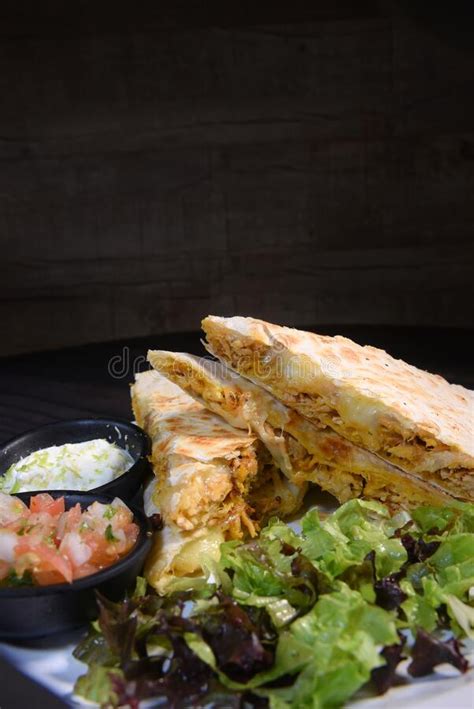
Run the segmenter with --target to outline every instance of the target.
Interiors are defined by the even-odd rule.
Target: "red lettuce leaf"
[[[387,663],[380,667],[373,669],[371,673],[371,682],[378,694],[383,694],[392,686],[399,683],[401,681],[396,672],[399,663],[403,658],[403,649],[405,641],[402,635],[400,644],[395,644],[384,647],[380,653]]]
[[[449,663],[462,673],[466,672],[468,668],[468,661],[461,653],[459,644],[455,638],[446,641],[442,641],[438,639],[433,635],[425,631],[420,629],[417,634],[415,643],[412,649],[412,660],[408,668],[408,673],[414,677],[421,677],[432,673],[436,666],[443,663]]]
[[[399,585],[398,574],[392,574],[374,583],[374,588],[376,596],[376,604],[387,610],[393,610],[398,609],[401,604],[407,599],[407,595],[402,590]]]
[[[210,608],[202,626],[202,636],[212,649],[219,669],[236,681],[245,682],[257,673],[270,668],[273,664],[277,638],[269,617],[265,609],[251,608],[244,608],[240,606],[232,599],[219,593],[219,605],[214,608]]]

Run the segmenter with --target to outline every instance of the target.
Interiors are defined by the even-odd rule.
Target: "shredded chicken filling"
[[[433,472],[422,468],[424,461],[433,454],[445,452],[449,448],[430,438],[394,429],[395,423],[390,421],[390,429],[382,421],[375,432],[357,428],[344,422],[336,407],[322,396],[314,393],[293,392],[275,385],[282,377],[278,373],[282,366],[278,359],[278,355],[273,355],[272,348],[262,344],[245,341],[237,337],[230,343],[217,337],[209,336],[212,348],[217,356],[221,357],[242,374],[255,377],[263,383],[267,380],[272,383],[272,388],[282,401],[321,427],[330,427],[342,436],[356,444],[369,449],[392,464],[411,471],[419,477],[440,486],[455,496],[467,499],[474,499],[474,475],[468,468],[443,466]]]
[[[172,372],[173,378],[183,389],[199,396],[209,403],[221,404],[224,399],[225,407],[231,411],[240,407],[242,396],[241,392],[235,393],[228,389],[219,389],[211,385],[208,380],[191,367],[187,367],[178,363],[174,363]]]
[[[180,494],[176,506],[177,511],[172,521],[179,526],[186,529],[193,529],[199,526],[220,526],[228,538],[237,539],[248,533],[253,537],[257,532],[257,521],[253,519],[254,511],[245,499],[253,479],[258,473],[258,465],[255,450],[250,448],[237,457],[231,460],[213,461],[212,471],[222,471],[223,484],[219,485],[217,494],[213,494],[213,477],[218,478],[218,473],[212,473],[209,479],[202,478],[198,471],[195,477],[195,485],[192,480]]]
[[[271,514],[288,515],[300,506],[303,495],[293,494],[288,488],[288,483],[272,462],[270,454],[259,440],[254,446],[232,460],[213,461],[210,476],[206,478],[205,471],[196,470],[196,474],[187,480],[183,488],[171,486],[162,459],[159,466],[155,466],[160,481],[157,495],[165,520],[174,524],[186,532],[204,526],[212,527],[217,526],[221,529],[227,539],[239,539],[246,535],[255,536],[262,525]]]

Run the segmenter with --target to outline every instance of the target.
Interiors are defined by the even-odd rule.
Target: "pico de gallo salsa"
[[[27,506],[20,498],[0,492],[0,586],[47,585],[74,581],[94,573],[109,566],[127,554],[135,544],[140,530],[133,520],[133,512],[117,497],[109,505],[95,501],[83,511],[78,503],[66,511],[64,497],[54,498],[46,492],[31,497]]]

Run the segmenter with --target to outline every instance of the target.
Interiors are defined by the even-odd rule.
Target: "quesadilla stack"
[[[266,390],[226,367],[222,363],[185,354],[162,351],[149,351],[148,358],[153,367],[178,385],[210,410],[236,428],[250,431],[259,438],[290,481],[300,484],[305,481],[315,483],[332,494],[341,502],[362,495],[366,498],[382,500],[392,506],[403,505],[407,497],[412,504],[441,504],[450,498],[442,491],[394,467],[371,452],[357,446],[328,427],[322,428],[279,401]]]
[[[464,500],[474,500],[474,393],[461,386],[450,384],[440,377],[418,369],[373,347],[359,345],[343,337],[328,337],[270,324],[256,319],[239,317],[225,318],[210,316],[203,321],[209,351],[225,364],[268,391],[279,401],[298,413],[320,430],[329,430],[338,434],[340,439],[371,452],[399,471],[398,487],[405,491],[406,505],[412,502],[407,481],[423,483],[434,491]]]
[[[147,578],[161,593],[172,576],[191,575],[198,572],[205,554],[217,554],[220,541],[256,534],[261,523],[272,513],[284,516],[292,513],[300,506],[304,493],[304,485],[288,485],[266,449],[253,434],[235,429],[213,414],[165,377],[152,371],[138,374],[131,391],[133,411],[138,424],[147,431],[152,441],[151,461],[156,478],[146,490],[146,510],[149,515],[158,509],[165,524],[164,532],[155,539],[155,547],[147,566]]]

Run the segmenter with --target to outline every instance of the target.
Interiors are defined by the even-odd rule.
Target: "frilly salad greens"
[[[463,673],[468,667],[460,639],[474,634],[474,505],[458,503],[442,508],[423,507],[391,518],[384,505],[352,499],[323,521],[314,509],[304,516],[299,534],[281,521],[272,520],[255,541],[223,543],[219,563],[209,561],[212,583],[190,579],[168,597],[160,598],[140,578],[134,595],[117,604],[99,597],[100,618],[74,652],[90,668],[76,683],[76,694],[105,706],[137,707],[140,700],[151,697],[160,699],[165,707],[268,707],[272,709],[340,707],[362,687],[380,694],[399,681],[397,665],[408,657],[408,673],[415,677],[430,674],[437,665],[448,662]]]

